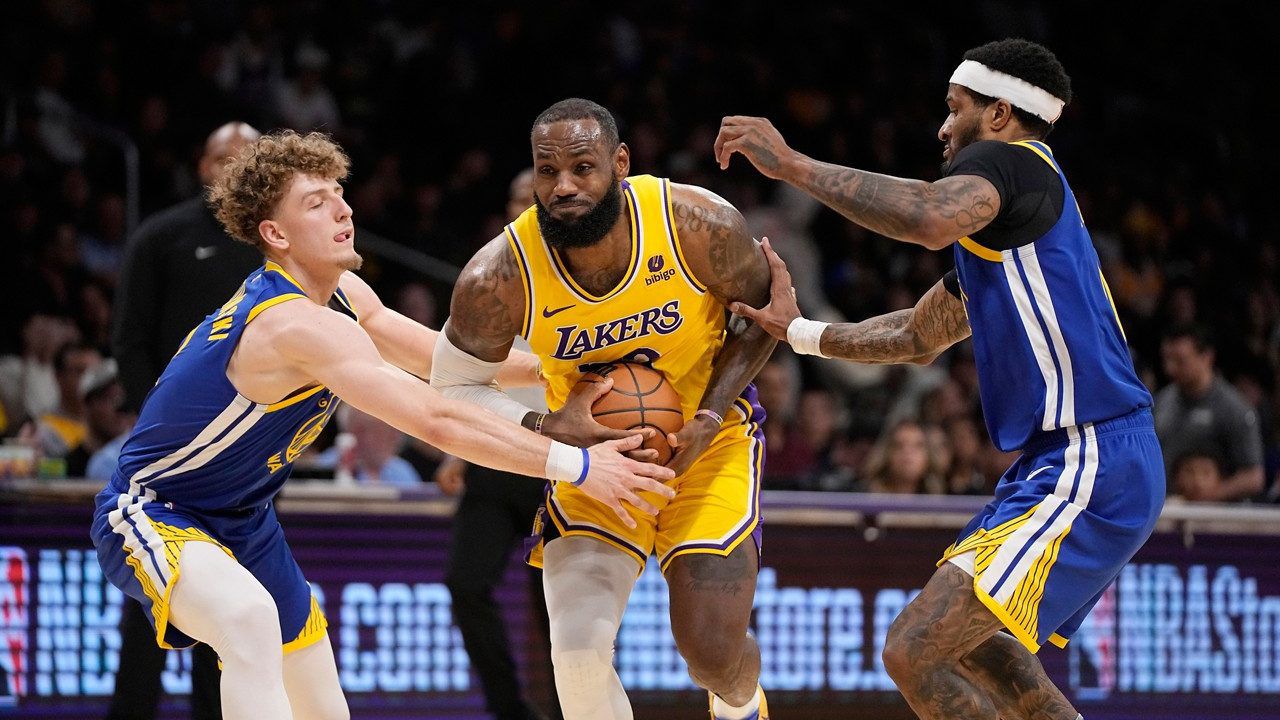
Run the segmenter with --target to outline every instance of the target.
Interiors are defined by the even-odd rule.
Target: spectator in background
[[[82,445],[88,432],[85,409],[79,389],[83,377],[103,361],[102,355],[95,348],[78,341],[65,344],[55,353],[53,364],[59,396],[58,406],[38,418],[37,427],[38,452],[43,456],[65,458]]]
[[[1193,449],[1176,459],[1173,464],[1173,472],[1170,492],[1189,501],[1214,501],[1223,494],[1224,478],[1219,464],[1215,457],[1209,452]]]
[[[790,451],[786,458],[791,464],[790,471],[798,480],[800,489],[831,490],[845,490],[847,478],[833,472],[832,451],[848,420],[843,404],[838,396],[826,388],[815,388],[804,391],[801,395],[795,420],[789,430],[784,447]]]
[[[946,472],[947,493],[959,495],[991,495],[995,487],[984,472],[982,453],[985,443],[977,423],[968,415],[957,415],[946,421],[944,427],[950,451],[950,463]]]
[[[423,480],[411,463],[397,455],[406,446],[407,436],[380,420],[345,404],[338,409],[336,417],[340,431],[339,438],[346,434],[352,439],[348,444],[340,440],[331,447],[320,453],[315,462],[316,467],[330,468],[351,473],[357,483],[368,485],[386,485],[398,487],[417,487]]]
[[[106,281],[99,279],[92,279],[80,288],[79,301],[79,328],[86,342],[106,354],[110,354],[111,350],[112,315],[112,287]]]
[[[1173,478],[1176,461],[1193,450],[1207,454],[1218,462],[1225,477],[1220,482],[1207,487],[1208,496],[1199,496],[1201,500],[1234,501],[1252,498],[1263,490],[1262,443],[1256,412],[1250,408],[1238,391],[1215,371],[1215,348],[1206,330],[1197,326],[1182,326],[1165,333],[1161,348],[1164,368],[1172,383],[1156,395],[1154,409],[1156,429],[1162,446],[1168,477]]]
[[[21,333],[22,341],[21,354],[0,357],[0,407],[3,411],[4,424],[0,428],[0,434],[10,434],[17,431],[27,420],[37,418],[55,409],[59,401],[59,388],[55,376],[53,364],[54,355],[63,346],[79,338],[75,326],[67,318],[33,313],[23,324]]]
[[[763,428],[769,450],[766,454],[763,481],[766,487],[778,489],[794,489],[797,485],[797,479],[791,471],[790,455],[794,451],[788,444],[788,439],[792,434],[799,400],[800,370],[798,359],[788,348],[780,345],[754,379],[761,405],[769,409]]]
[[[930,447],[925,428],[915,421],[905,420],[891,427],[883,436],[869,457],[864,480],[858,489],[868,492],[911,494],[940,494],[945,492],[944,468]]]
[[[298,73],[297,79],[278,84],[276,91],[276,107],[282,124],[303,133],[313,130],[320,130],[331,133],[339,130],[341,122],[337,103],[332,93],[323,82],[323,74],[329,63],[329,53],[310,43],[300,46],[295,55],[295,63]]]
[[[119,381],[116,360],[108,358],[86,372],[80,382],[78,391],[84,407],[86,434],[81,445],[67,456],[67,474],[71,477],[82,477],[105,482],[114,470],[124,441],[132,425],[132,416],[122,411],[125,393]]]
[[[177,204],[146,219],[135,232],[127,247],[117,301],[113,339],[114,354],[120,366],[125,411],[134,414],[189,331],[231,297],[245,276],[262,264],[262,255],[253,247],[229,238],[201,196]],[[165,652],[155,643],[153,630],[140,604],[127,598],[122,609],[120,663],[107,720],[155,720],[161,689],[160,676],[165,664]],[[216,654],[205,644],[196,644],[192,657],[192,717],[196,720],[221,720],[220,679]],[[222,171],[226,161],[260,134],[245,123],[233,122],[220,126],[207,137],[197,168],[201,184],[208,187]]]

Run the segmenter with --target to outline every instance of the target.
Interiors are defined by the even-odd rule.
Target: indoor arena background
[[[49,365],[62,344],[83,339],[96,363],[110,357],[113,303],[127,246],[140,219],[201,192],[195,169],[206,134],[229,120],[331,133],[353,158],[348,186],[366,278],[388,303],[433,328],[443,322],[456,269],[503,227],[509,181],[530,162],[528,128],[539,110],[566,96],[588,97],[613,110],[634,171],[708,187],[741,208],[755,236],[768,235],[791,266],[807,314],[854,320],[908,306],[952,267],[951,255],[884,240],[762,177],[739,158],[723,173],[712,157],[712,142],[724,114],[765,115],[802,152],[824,160],[906,177],[937,178],[946,81],[964,49],[1018,35],[1050,46],[1071,75],[1075,97],[1048,140],[1075,188],[1141,375],[1153,393],[1169,385],[1160,350],[1168,333],[1196,327],[1215,348],[1215,368],[1247,404],[1260,454],[1204,454],[1219,478],[1260,466],[1262,489],[1209,503],[1190,500],[1174,475],[1162,526],[1098,607],[1076,643],[1040,656],[1087,718],[1250,718],[1280,716],[1280,511],[1272,505],[1280,494],[1280,244],[1272,191],[1277,11],[1266,3],[1168,3],[1147,9],[1108,3],[982,1],[965,3],[567,2],[520,3],[122,1],[5,2],[0,10],[0,282],[5,296],[0,317],[0,561],[0,717],[101,718],[117,662],[120,593],[104,582],[88,542],[90,499],[102,482],[68,477],[67,460],[41,446],[26,370]],[[1013,457],[991,447],[979,412],[974,364],[967,341],[925,368],[838,365],[778,350],[757,381],[768,412],[764,560],[755,619],[774,718],[911,717],[878,660],[885,629]],[[312,462],[279,503],[287,534],[325,607],[353,718],[484,718],[483,703],[451,616],[443,569],[452,503],[431,482],[439,455],[410,442],[402,452],[422,481],[406,487],[335,485],[332,464]],[[671,641],[661,577],[650,567],[639,583],[619,638],[617,662],[639,718],[705,718],[705,695],[694,691]],[[530,701],[543,704],[550,673],[532,628],[527,573],[516,552],[499,593]],[[186,717],[187,654],[171,654],[161,717]],[[324,451],[338,430],[331,427],[313,448]]]

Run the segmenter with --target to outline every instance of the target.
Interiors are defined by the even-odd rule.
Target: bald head
[[[223,171],[226,161],[237,154],[242,148],[260,137],[261,133],[251,126],[243,122],[233,121],[220,126],[209,135],[206,141],[203,153],[199,162],[198,171],[201,183],[206,186],[211,185]]]
[[[509,198],[507,206],[508,221],[513,221],[528,208],[533,205],[533,168],[527,168],[519,173],[511,182],[509,190]]]

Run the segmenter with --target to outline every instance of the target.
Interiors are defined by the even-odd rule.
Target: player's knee
[[[225,663],[237,660],[259,662],[265,658],[279,658],[282,641],[277,607],[271,596],[262,588],[257,592],[245,592],[228,601],[219,617],[220,624],[223,629],[220,645],[213,645]]]
[[[913,659],[909,638],[911,629],[908,625],[908,621],[900,615],[891,625],[886,637],[881,656],[886,672],[896,681],[910,676]],[[917,661],[924,658],[916,657]]]
[[[706,687],[721,687],[730,682],[741,663],[745,645],[745,635],[739,632],[727,632],[713,626],[702,626],[689,631],[676,633],[677,647],[687,664],[690,676],[700,685]]]
[[[572,699],[579,696],[598,693],[606,689],[610,675],[613,671],[611,646],[605,650],[598,648],[556,649],[553,644],[552,657],[556,687],[561,699]]]

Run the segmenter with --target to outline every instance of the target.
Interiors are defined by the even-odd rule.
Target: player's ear
[[[620,143],[614,155],[615,171],[615,175],[619,178],[624,178],[629,175],[630,165],[630,156],[628,146],[624,143]]]
[[[988,122],[991,130],[998,133],[1008,124],[1013,117],[1012,106],[1007,100],[1002,99],[998,99],[986,109],[992,114]]]
[[[279,225],[271,219],[261,221],[258,227],[259,233],[263,239],[265,244],[264,250],[273,249],[280,251],[286,251],[289,247],[289,242],[283,234]]]

